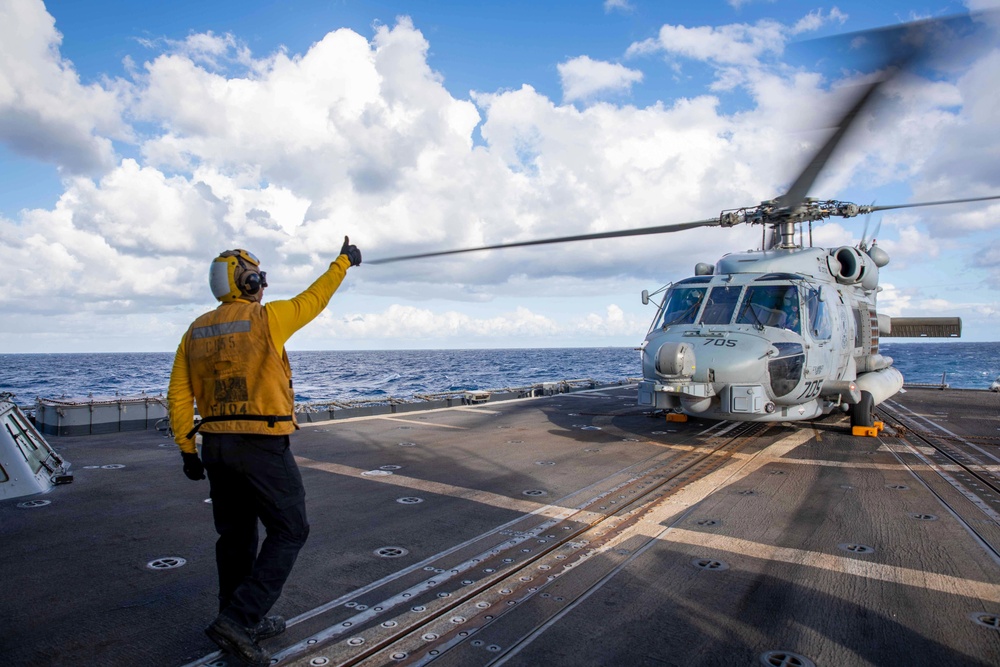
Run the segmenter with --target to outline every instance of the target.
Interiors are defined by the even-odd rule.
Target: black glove
[[[197,453],[182,453],[183,463],[183,470],[186,476],[190,479],[196,481],[205,479],[204,466]]]
[[[360,251],[356,246],[349,244],[349,240],[348,236],[345,236],[344,243],[339,254],[347,255],[352,266],[359,266],[362,262],[362,256]]]

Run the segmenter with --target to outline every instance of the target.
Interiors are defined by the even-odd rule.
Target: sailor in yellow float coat
[[[254,414],[293,416],[294,394],[291,388],[291,370],[283,345],[293,334],[314,319],[324,309],[344,278],[351,263],[346,254],[341,254],[309,288],[290,300],[271,301],[265,305],[242,295],[199,317],[184,336],[177,350],[169,383],[168,398],[171,424],[175,440],[183,453],[197,453],[194,437],[188,435],[194,425],[194,402],[197,397],[200,416],[214,417],[228,410],[236,419],[222,423],[204,423],[199,432],[245,432],[284,436],[297,429],[294,420],[280,421],[271,426],[264,422],[241,420],[241,415]],[[214,382],[223,382],[228,378],[246,378],[248,388],[254,379],[259,385],[256,392],[262,402],[255,406],[244,400],[216,400],[217,396],[224,399],[227,392],[210,386],[215,374],[207,367],[209,356],[202,353],[189,361],[189,349],[196,344],[224,347],[217,351],[226,357],[223,362],[232,365],[224,370],[225,376]],[[254,342],[255,362],[264,365],[256,379],[245,375],[246,366],[255,366],[246,359],[248,351],[240,333],[250,333],[235,331],[234,322],[257,320],[269,329],[269,338],[257,338]],[[211,326],[217,332],[228,331],[229,335],[197,335]],[[239,399],[243,394],[240,387],[234,387],[229,397]],[[199,372],[189,371],[189,364],[197,364]],[[262,330],[258,327],[251,327],[256,333]]]
[[[296,429],[291,372],[284,344],[294,333],[315,318],[326,306],[350,267],[361,263],[361,252],[346,237],[340,255],[310,287],[294,298],[261,304],[267,274],[259,270],[259,260],[246,250],[225,251],[213,262],[209,277],[212,291],[222,304],[196,319],[181,340],[173,364],[167,397],[171,423],[184,460],[184,473],[194,481],[209,476],[215,526],[219,536],[216,552],[219,580],[219,615],[205,631],[220,647],[252,665],[269,665],[270,655],[256,643],[285,630],[284,618],[265,615],[277,599],[309,532],[301,477],[289,447],[288,435]],[[257,519],[263,523],[268,534],[258,554]],[[200,430],[203,440],[200,460],[195,441],[195,432]],[[198,426],[194,425],[194,402],[202,418]]]

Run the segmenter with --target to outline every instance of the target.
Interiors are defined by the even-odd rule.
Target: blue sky
[[[809,40],[911,20],[995,7],[997,2],[844,2],[829,4],[782,0],[505,2],[179,2],[165,3],[0,0],[0,300],[4,309],[0,340],[7,352],[172,351],[191,318],[213,306],[205,279],[210,259],[226,247],[248,247],[262,257],[270,276],[269,298],[288,297],[305,287],[334,256],[345,233],[370,257],[702,219],[780,194],[815,147],[841,99],[836,91],[865,74],[862,63]],[[354,269],[322,318],[291,340],[291,349],[351,349],[637,345],[645,333],[653,309],[641,305],[638,292],[689,276],[695,263],[754,246],[760,231],[736,228],[492,253]],[[1000,63],[994,18],[985,20],[986,44],[947,69],[920,71],[889,91],[889,101],[864,121],[815,186],[813,196],[885,204],[998,194]],[[914,210],[880,216],[879,240],[893,260],[883,272],[880,311],[895,315],[961,315],[967,340],[995,340],[1000,308],[999,205]],[[864,221],[827,223],[816,230],[817,244],[857,243]]]

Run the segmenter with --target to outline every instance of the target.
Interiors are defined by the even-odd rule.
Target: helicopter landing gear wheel
[[[861,391],[861,400],[856,404],[851,407],[851,427],[858,427],[871,428],[875,425],[874,402],[873,397],[871,393],[867,391]]]

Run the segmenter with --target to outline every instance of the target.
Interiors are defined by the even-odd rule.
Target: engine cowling
[[[828,261],[828,267],[831,273],[840,284],[855,284],[859,283],[867,290],[876,289],[878,282],[878,266],[869,255],[856,248],[849,246],[843,246],[832,251]]]

